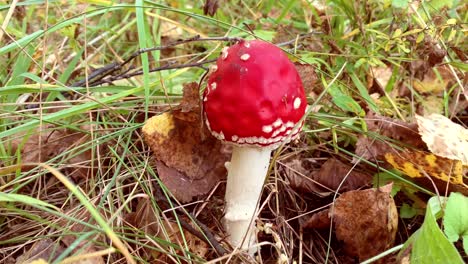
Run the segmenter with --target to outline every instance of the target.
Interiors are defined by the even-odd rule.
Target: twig
[[[199,62],[193,63],[181,64],[175,65],[170,63],[166,65],[159,67],[150,69],[149,72],[155,72],[164,70],[175,69],[187,68],[194,67],[199,67],[205,69],[207,69],[202,65],[207,64],[216,61],[216,59],[210,59],[212,60],[207,60]],[[143,69],[139,69],[128,73],[114,76],[110,76],[106,78],[102,78],[99,80],[94,81],[89,84],[91,86],[97,86],[106,83],[110,83],[117,80],[125,79],[129,78],[143,74]]]
[[[128,78],[138,75],[140,75],[144,72],[142,70],[138,70],[131,74],[117,75],[111,75],[114,73],[119,71],[132,60],[144,53],[171,48],[185,43],[207,41],[219,41],[236,42],[240,40],[240,38],[234,37],[212,37],[202,38],[198,35],[187,39],[180,40],[161,46],[149,48],[141,49],[135,52],[122,62],[121,63],[113,62],[98,69],[89,74],[88,79],[84,79],[74,83],[70,86],[75,87],[83,87],[87,81],[89,86],[96,86],[104,83],[108,83],[116,80]],[[204,64],[213,62],[215,60],[207,60],[207,61],[188,64],[182,64],[173,66],[167,65],[161,67],[150,69],[150,72],[172,69],[177,69],[191,67],[200,67]],[[111,77],[104,80],[107,76],[111,76]]]

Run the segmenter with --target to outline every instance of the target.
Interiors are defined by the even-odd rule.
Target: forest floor
[[[311,1],[272,0],[258,1],[142,1],[120,3],[108,0],[84,1],[0,1],[0,259],[0,263],[461,263],[468,261],[468,141],[467,40],[467,4],[457,0]],[[273,152],[256,219],[257,242],[260,249],[255,256],[229,245],[223,225],[226,165],[231,156],[231,148],[215,139],[206,128],[200,98],[206,86],[208,70],[220,55],[223,48],[240,39],[268,41],[283,49],[294,64],[302,80],[308,102],[304,126],[297,139]],[[154,129],[141,131],[150,119]]]

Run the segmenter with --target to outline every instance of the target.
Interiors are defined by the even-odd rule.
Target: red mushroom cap
[[[288,142],[297,135],[304,123],[298,124],[305,113],[307,104],[305,94],[300,77],[294,65],[281,49],[270,43],[257,40],[251,41],[241,41],[234,45],[224,48],[221,56],[210,70],[208,85],[203,94],[203,103],[206,123],[211,132],[216,138],[238,145],[267,146],[276,147],[283,142]]]

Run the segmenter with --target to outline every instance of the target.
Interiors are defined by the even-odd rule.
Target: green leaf
[[[410,263],[415,264],[445,264],[449,263],[454,264],[463,264],[464,262],[454,246],[447,238],[437,224],[436,219],[432,211],[431,205],[440,205],[438,197],[432,197],[428,204],[424,221],[422,225],[408,240],[400,252],[402,254],[407,251],[408,248],[411,248],[411,256]]]
[[[380,111],[373,99],[370,96],[367,89],[364,85],[359,79],[351,65],[350,64],[348,68],[347,66],[347,71],[357,89],[358,89],[359,93],[362,97],[367,103],[370,109],[376,113],[379,113]]]
[[[468,71],[468,65],[467,63],[459,62],[449,62],[450,66],[451,64],[452,66],[464,71]]]
[[[356,114],[357,115],[361,116],[365,115],[365,113],[358,103],[350,96],[342,92],[338,86],[334,85],[332,85],[328,90],[329,94],[332,96],[333,100],[334,103],[343,110],[351,112]]]
[[[407,219],[412,218],[418,214],[418,210],[415,208],[404,202],[400,208],[400,216],[401,218],[405,218]]]
[[[445,7],[452,8],[454,5],[454,0],[432,0],[430,1],[425,1],[425,5],[426,4],[430,7],[429,10],[432,11],[441,11],[439,10]]]
[[[53,209],[57,211],[61,210],[55,206],[35,198],[25,195],[20,194],[8,193],[0,192],[0,202],[18,202],[26,204],[37,208],[38,207],[48,207]]]
[[[447,236],[449,241],[455,242],[461,237],[463,241],[463,246],[465,253],[468,253],[468,198],[463,195],[459,193],[451,193],[448,199],[446,206],[445,213],[443,219],[444,228],[444,232]]]
[[[392,0],[392,7],[397,8],[399,8],[404,9],[408,7],[409,1],[410,0]]]

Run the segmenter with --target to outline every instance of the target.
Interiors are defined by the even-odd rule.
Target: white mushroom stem
[[[255,214],[260,196],[263,187],[270,161],[271,148],[247,147],[242,147],[234,146],[231,161],[228,168],[228,172],[226,192],[226,211],[224,220],[226,230],[229,236],[228,239],[233,247],[238,247],[242,249],[250,248],[255,242]],[[252,249],[248,251],[253,254],[256,249]]]

